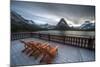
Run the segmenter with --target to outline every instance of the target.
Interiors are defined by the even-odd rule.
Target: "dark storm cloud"
[[[55,4],[45,3],[33,2],[17,1],[12,1],[11,4],[11,10],[14,10],[15,11],[24,17],[24,18],[32,20],[38,23],[46,23],[53,24],[57,24],[57,23],[61,18],[65,18],[65,19],[69,24],[78,25],[82,24],[83,22],[87,20],[92,21],[96,20],[95,19],[95,7],[93,6],[89,6],[73,5],[69,5],[65,4],[67,5],[61,4]]]

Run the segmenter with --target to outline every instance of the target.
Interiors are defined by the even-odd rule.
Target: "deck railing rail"
[[[58,42],[71,45],[74,46],[85,48],[92,49],[94,50],[95,48],[95,37],[89,37],[85,36],[87,37],[79,36],[63,36],[65,35],[61,36],[63,35],[58,35],[46,34],[34,32],[20,32],[16,33],[11,33],[11,40],[15,40],[19,39],[30,38],[34,37],[47,40],[52,41]]]

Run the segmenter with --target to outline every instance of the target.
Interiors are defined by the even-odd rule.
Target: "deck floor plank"
[[[53,63],[69,63],[76,62],[80,62],[87,61],[85,62],[90,61],[94,61],[95,59],[95,51],[90,50],[82,48],[71,46],[64,44],[54,42],[42,40],[42,39],[31,38],[27,38],[25,39],[21,39],[27,41],[33,41],[31,40],[42,42],[47,42],[51,45],[54,46],[58,46],[59,48],[58,49],[58,53],[54,60],[53,59]],[[24,49],[24,44],[19,41],[21,40],[13,40],[15,41],[11,41],[11,65],[33,65],[40,64],[39,61],[39,59],[35,60],[37,59],[34,59],[34,57],[29,57],[24,53],[20,52]]]

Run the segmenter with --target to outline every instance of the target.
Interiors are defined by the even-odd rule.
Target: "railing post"
[[[31,31],[30,33],[30,37],[33,37],[33,33]]]
[[[92,39],[89,39],[88,46],[88,48],[92,49],[93,43],[92,44]]]
[[[50,34],[48,34],[48,38],[49,42],[51,39],[50,38]]]
[[[66,39],[65,40],[66,36],[63,36],[64,39],[63,40],[64,44],[66,44],[66,41],[65,43]]]
[[[39,33],[38,32],[39,38],[41,38],[41,34]]]
[[[93,49],[95,49],[95,39],[93,39]]]

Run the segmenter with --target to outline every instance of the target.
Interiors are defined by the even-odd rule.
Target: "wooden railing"
[[[19,39],[30,38],[34,37],[47,40],[52,41],[53,41],[66,44],[74,46],[86,48],[91,49],[95,49],[95,37],[89,37],[75,36],[68,36],[56,35],[46,34],[40,33],[26,32],[21,32],[19,33],[11,33],[11,40],[15,40]]]

